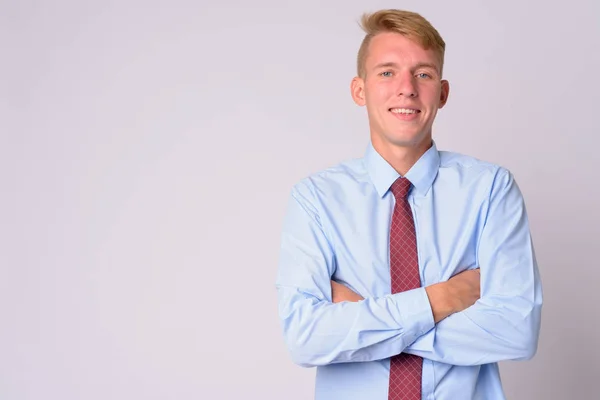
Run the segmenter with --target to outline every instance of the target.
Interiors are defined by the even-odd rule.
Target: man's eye
[[[392,72],[390,71],[385,71],[380,74],[380,75],[384,77],[390,77],[392,76]]]
[[[420,73],[416,75],[418,76],[416,77],[424,79],[431,78],[431,75],[430,75],[426,73]]]

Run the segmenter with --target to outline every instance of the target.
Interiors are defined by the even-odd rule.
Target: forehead
[[[365,61],[365,66],[367,70],[372,68],[378,64],[392,62],[401,65],[414,65],[422,63],[427,63],[434,64],[440,67],[440,61],[433,49],[426,50],[418,43],[414,40],[397,33],[387,32],[375,35],[370,41]]]

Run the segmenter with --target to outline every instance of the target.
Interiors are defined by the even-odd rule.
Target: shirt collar
[[[423,196],[427,194],[437,174],[440,163],[439,154],[434,140],[431,146],[410,169],[404,176],[411,181],[417,194]],[[400,175],[374,148],[370,141],[365,156],[366,168],[375,187],[380,197],[385,195],[393,183]]]

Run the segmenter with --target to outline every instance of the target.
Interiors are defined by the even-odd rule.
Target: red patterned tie
[[[411,209],[407,197],[411,184],[408,179],[400,177],[391,185],[391,190],[396,200],[392,217],[390,232],[390,268],[392,293],[397,293],[420,287],[420,281],[418,261],[415,228]],[[422,357],[401,353],[391,358],[390,367],[390,375],[388,400],[421,400]]]

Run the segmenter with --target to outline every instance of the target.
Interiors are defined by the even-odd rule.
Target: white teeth
[[[390,110],[391,112],[401,114],[413,114],[417,113],[417,110],[406,109],[402,108],[394,108]]]

